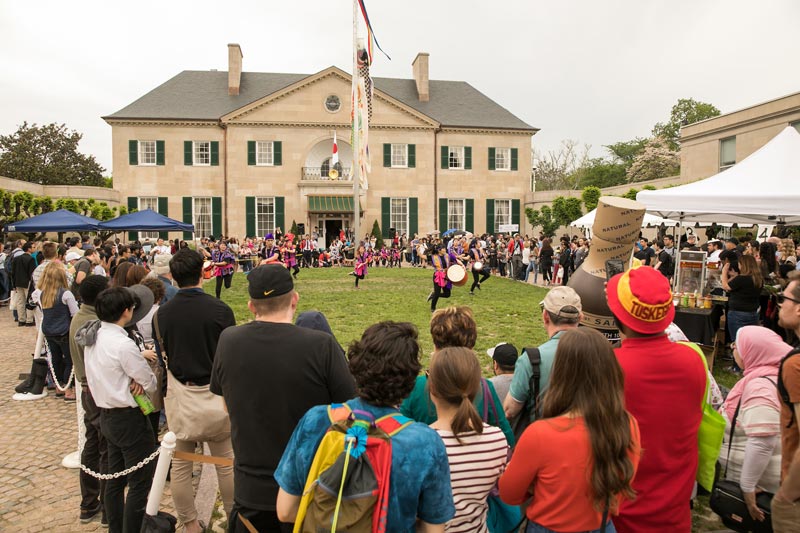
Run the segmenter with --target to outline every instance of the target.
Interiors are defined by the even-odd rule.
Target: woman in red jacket
[[[587,327],[568,331],[560,338],[550,379],[550,384],[543,400],[543,418],[530,425],[520,438],[508,467],[500,479],[499,486],[501,499],[512,506],[526,503],[527,533],[616,532],[608,517],[616,513],[621,499],[636,497],[631,485],[640,457],[640,439],[637,421],[625,410],[622,372],[610,345],[600,333]]]

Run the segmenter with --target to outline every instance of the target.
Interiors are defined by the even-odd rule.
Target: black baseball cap
[[[263,299],[275,297],[283,295],[293,290],[293,280],[289,270],[282,265],[276,264],[260,265],[253,270],[247,275],[249,285],[248,290],[251,299]]]
[[[514,368],[518,357],[518,351],[514,345],[507,343],[499,343],[494,347],[487,350],[487,354],[502,367],[507,368]]]

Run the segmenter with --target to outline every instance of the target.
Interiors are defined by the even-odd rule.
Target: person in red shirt
[[[622,340],[621,346],[615,350],[625,378],[625,406],[639,422],[643,455],[633,487],[637,495],[635,500],[623,502],[614,523],[619,533],[687,533],[691,531],[691,514],[690,505],[698,464],[698,431],[702,417],[702,405],[706,387],[707,373],[698,353],[689,346],[671,342],[664,332],[674,318],[675,313],[669,280],[653,268],[644,266],[614,276],[607,284],[608,305],[618,324]]]
[[[623,375],[610,344],[598,331],[588,328],[576,328],[568,331],[560,338],[548,389],[543,399],[543,418],[530,425],[521,436],[508,467],[499,480],[500,498],[509,505],[518,505],[528,501],[525,513],[528,518],[527,533],[564,532],[598,532],[605,528],[606,533],[615,533],[614,524],[607,519],[617,513],[621,501],[636,497],[632,484],[641,453],[639,430],[636,420],[625,408],[623,396]]]

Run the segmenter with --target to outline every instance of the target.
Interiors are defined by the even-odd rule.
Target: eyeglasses
[[[787,300],[791,301],[797,304],[800,304],[800,300],[789,297],[783,294],[778,294],[776,297],[776,301],[778,305],[781,305]]]

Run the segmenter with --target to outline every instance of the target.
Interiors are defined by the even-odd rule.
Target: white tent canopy
[[[677,187],[653,191],[642,191],[637,194],[637,200],[645,205],[650,213],[675,220],[694,222],[721,222],[745,224],[800,224],[800,133],[790,125],[761,148],[731,168],[703,180]]]
[[[679,225],[679,222],[672,220],[662,218],[658,216],[646,213],[641,227],[658,227],[662,224],[668,227]],[[585,230],[587,229],[591,230],[595,220],[597,209],[594,209],[571,223],[570,226],[580,228]]]

